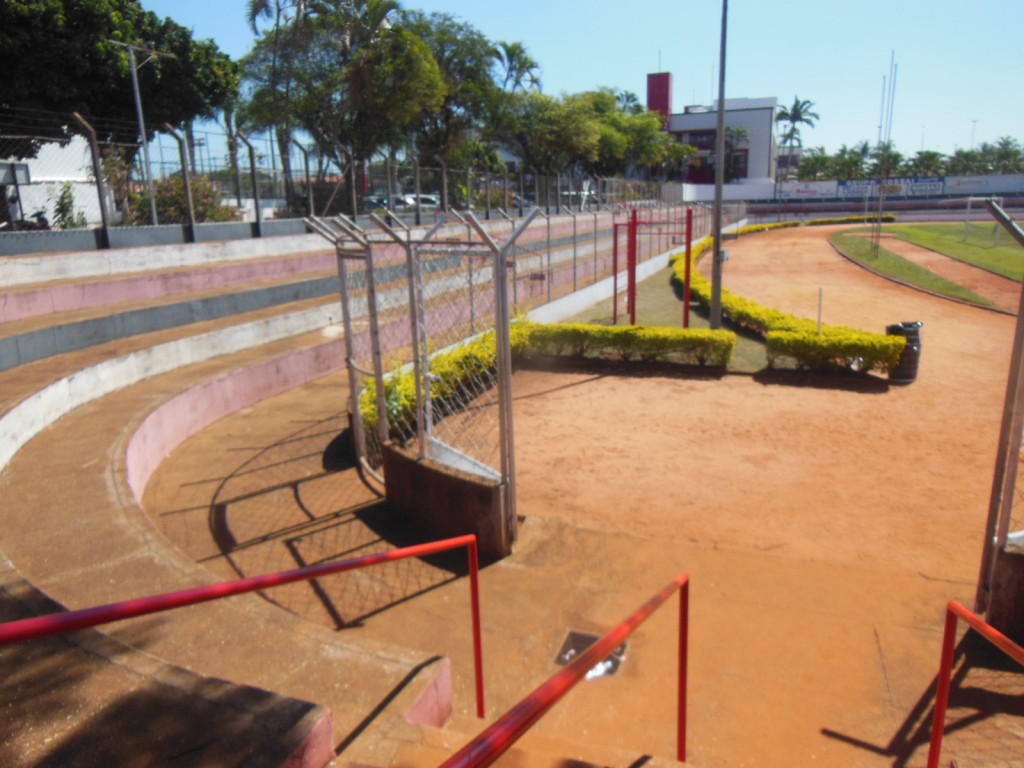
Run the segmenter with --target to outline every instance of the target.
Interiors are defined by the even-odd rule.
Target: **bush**
[[[736,335],[729,331],[718,331],[638,326],[623,327],[565,323],[539,324],[521,320],[513,325],[519,343],[513,347],[520,358],[534,354],[585,358],[610,357],[626,360],[637,359],[647,361],[670,358],[685,364],[707,365],[726,367],[736,345]]]
[[[731,321],[765,338],[769,365],[773,365],[781,358],[792,358],[800,368],[823,370],[844,369],[887,372],[895,367],[906,344],[905,337],[891,336],[839,326],[823,326],[820,335],[815,321],[798,317],[722,290],[722,314]],[[711,283],[695,269],[696,261],[713,247],[713,238],[707,236],[691,248],[691,295],[705,308],[711,305]],[[673,260],[673,274],[680,282],[685,275],[685,256]],[[777,229],[776,225],[757,225]]]
[[[221,204],[219,192],[207,177],[191,177],[191,188],[196,223],[234,221],[239,219],[239,212],[237,208]],[[154,190],[158,219],[161,224],[183,224],[189,222],[182,175],[178,174],[161,179],[155,183]],[[146,221],[149,217],[149,202],[148,191],[131,193],[130,203],[135,221]]]
[[[566,323],[558,324],[539,324],[521,318],[511,324],[510,337],[513,360],[524,360],[532,354],[583,357],[617,357],[622,360],[639,359],[647,361],[667,357],[686,363],[726,367],[735,346],[736,336],[733,332],[635,326],[631,327],[615,327]],[[476,380],[492,374],[496,368],[495,334],[491,331],[433,357],[430,362],[430,390],[433,407],[443,413],[448,411]],[[404,441],[415,433],[416,382],[412,366],[402,366],[385,376],[385,400],[390,438]],[[370,380],[357,398],[365,429],[374,430],[378,423],[378,407],[375,381]]]

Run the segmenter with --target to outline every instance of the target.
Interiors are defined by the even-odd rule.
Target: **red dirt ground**
[[[918,381],[891,388],[884,379],[734,373],[711,379],[687,374],[521,371],[514,378],[518,511],[525,518],[516,552],[482,575],[490,712],[501,712],[553,672],[552,658],[567,630],[605,631],[683,569],[692,575],[690,763],[701,766],[923,766],[931,684],[936,671],[946,599],[973,603],[1015,318],[943,300],[881,279],[844,260],[827,244],[828,228],[800,228],[746,237],[731,243],[723,284],[728,290],[799,315],[815,318],[822,288],[825,322],[881,331],[892,321],[924,321]],[[636,633],[618,676],[583,685],[545,719],[538,730],[595,746],[661,756],[673,754],[673,685],[650,685],[672,675],[675,636],[672,611],[662,611]],[[172,477],[216,476],[215,459],[245,470],[274,414],[316,405],[319,420],[334,414],[341,399],[294,392],[213,426],[198,437],[212,448],[188,470],[189,443],[164,463],[147,497],[147,511],[193,507],[200,528],[169,535],[195,554],[213,555],[212,543],[187,538],[203,533],[209,491]],[[453,657],[462,715],[470,711],[465,624],[448,617],[466,599],[463,583],[421,593],[399,611],[384,611],[356,631]],[[1010,766],[1019,756],[1020,715],[983,711],[977,698],[951,717],[973,717],[973,724],[949,736],[943,764]],[[263,571],[286,565],[284,548],[252,550]],[[992,689],[972,668],[959,685]],[[279,517],[287,499],[276,499],[266,513]],[[302,449],[318,464],[321,449]]]

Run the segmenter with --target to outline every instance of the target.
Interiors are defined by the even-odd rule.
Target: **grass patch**
[[[675,297],[670,284],[672,269],[668,267],[648,279],[637,284],[637,322],[641,325],[682,328],[683,304]],[[727,371],[756,372],[767,368],[767,354],[762,340],[751,338],[751,334],[723,323],[724,328],[737,331],[738,341]],[[567,318],[566,322],[611,325],[613,312],[612,300],[608,299],[587,309],[571,318]],[[690,327],[696,329],[708,329],[710,325],[707,317],[694,301],[690,314]],[[623,294],[620,298],[618,325],[628,325],[629,318]]]
[[[838,233],[830,238],[830,242],[847,257],[879,273],[899,281],[939,295],[987,307],[996,306],[993,302],[953,282],[939,276],[883,248],[879,248],[877,255],[873,253],[871,240],[858,234]]]
[[[965,229],[963,223],[945,223],[897,225],[886,227],[886,231],[906,241],[938,252],[963,262],[995,273],[1020,283],[1024,274],[1024,249],[1005,231],[999,233],[999,246],[995,245],[998,223],[993,222],[973,222],[969,225],[968,238],[964,239]]]

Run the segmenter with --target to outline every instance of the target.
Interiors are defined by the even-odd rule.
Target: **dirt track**
[[[973,602],[1015,318],[939,299],[880,279],[844,260],[826,243],[827,229],[807,228],[746,237],[731,243],[724,284],[731,291],[803,316],[817,316],[819,288],[824,290],[824,321],[881,331],[892,321],[923,320],[921,368],[917,382],[900,388],[878,378],[852,387],[849,379],[732,374],[720,378],[519,371],[514,380],[518,510],[524,519],[515,553],[482,574],[489,711],[501,713],[557,669],[552,660],[568,629],[605,632],[683,569],[691,573],[689,764],[700,766],[923,766],[929,732],[928,715],[947,599]],[[198,523],[172,537],[204,563],[217,552],[206,528],[207,512],[217,500],[195,479],[237,475],[240,483],[257,482],[251,461],[304,477],[321,471],[320,456],[334,429],[315,429],[322,446],[293,439],[299,414],[317,424],[337,414],[340,384],[324,381],[269,400],[206,429],[163,464],[146,500],[148,512],[193,508]],[[580,686],[537,726],[541,735],[634,755],[673,755],[675,620],[672,609],[660,611],[634,635],[618,675]],[[465,583],[417,589],[415,598],[348,629],[453,660],[459,713],[467,717],[471,703],[468,637],[457,607],[465,605]],[[1019,758],[1021,707],[1006,715],[1020,683],[992,702],[984,697],[998,682],[971,667],[958,682],[972,697],[950,716],[972,718],[971,725],[949,735],[943,764],[1010,766]],[[268,527],[280,526],[297,499],[277,477],[264,479],[271,491],[231,512],[248,525],[265,513]],[[266,546],[247,551],[259,573],[294,566],[293,553],[270,538]],[[316,483],[333,511],[353,502],[338,497],[338,481],[327,476]],[[316,595],[301,593],[289,610],[321,622]],[[266,445],[307,455],[300,472]],[[399,579],[398,592],[410,590],[408,574]],[[332,538],[330,553],[346,549]],[[347,592],[337,603],[352,608]]]
[[[886,765],[923,764],[920,724],[911,713],[934,675],[943,606],[952,597],[973,604],[1015,318],[950,302],[885,281],[844,260],[825,242],[830,229],[808,228],[756,235],[731,244],[723,285],[733,292],[805,317],[817,317],[819,288],[823,290],[824,322],[881,331],[892,321],[923,321],[919,380],[908,386],[848,387],[843,380],[808,380],[800,387],[771,376],[728,375],[720,380],[522,372],[515,379],[519,512],[528,516],[555,517],[579,527],[632,534],[658,542],[658,553],[672,552],[693,575],[695,596],[696,731],[713,737],[704,756],[713,765]],[[649,551],[630,564],[635,574],[655,570]],[[877,751],[853,746],[830,732],[844,732],[877,746]]]
[[[974,579],[990,485],[1013,329],[1013,318],[948,302],[885,281],[845,261],[826,243],[827,230],[816,228],[767,233],[733,242],[723,281],[729,290],[805,317],[817,316],[819,287],[823,290],[824,321],[878,331],[895,321],[922,320],[922,354],[918,380],[908,387],[845,388],[842,380],[796,388],[765,377],[732,376],[709,380],[522,374],[517,377],[517,433],[521,509],[542,503],[546,512],[582,524],[626,529],[655,537],[681,538],[832,561],[885,563],[921,573],[968,582]],[[560,478],[562,503],[554,505],[543,480],[555,472]],[[630,481],[617,490],[608,479],[625,473]],[[533,390],[554,390],[542,399],[522,397]]]

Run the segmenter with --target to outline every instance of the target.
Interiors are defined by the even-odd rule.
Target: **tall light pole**
[[[721,328],[722,312],[721,300],[722,286],[723,258],[721,245],[722,241],[722,218],[723,190],[725,171],[725,74],[728,0],[722,0],[722,10],[716,136],[715,195],[712,226],[714,241],[713,250],[712,295],[710,311],[710,328],[717,329]]]
[[[174,54],[155,51],[156,50],[114,40],[107,40],[111,43],[126,48],[129,54],[130,70],[139,131],[139,138],[142,148],[145,166],[144,171],[150,203],[152,223],[158,225],[158,217],[145,129],[142,104],[137,74],[137,69],[155,58],[162,56],[176,58]],[[135,53],[137,49],[150,55],[140,66],[136,64]]]
[[[976,125],[978,121],[977,119],[972,119],[972,127],[970,148],[973,152],[975,144],[975,133]]]

